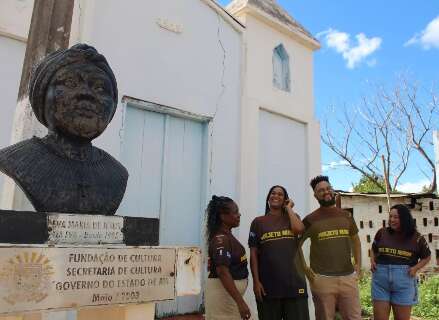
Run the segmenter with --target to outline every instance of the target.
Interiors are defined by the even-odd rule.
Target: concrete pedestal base
[[[154,320],[155,312],[155,303],[150,303],[138,305],[126,306],[118,307],[120,306],[113,307],[91,308],[84,309],[77,312],[77,316],[76,320],[88,320],[92,319],[113,320]]]
[[[154,320],[155,312],[155,303],[148,303],[146,304],[123,306],[88,308],[76,311],[59,311],[36,313],[28,314],[21,316],[0,316],[0,320],[88,320],[92,319],[97,320]]]

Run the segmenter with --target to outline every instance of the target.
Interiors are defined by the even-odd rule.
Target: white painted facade
[[[377,231],[384,226],[388,226],[388,205],[386,195],[359,194],[353,193],[342,193],[341,198],[341,204],[342,208],[348,209],[353,212],[354,218],[359,229],[359,234],[362,245],[362,268],[370,271],[370,252],[374,237]],[[431,259],[429,263],[422,271],[439,272],[439,199],[428,194],[424,195],[410,195],[396,194],[391,196],[390,206],[397,204],[405,204],[409,206],[413,217],[416,221],[417,229],[426,239],[431,252]]]
[[[233,13],[241,20],[245,28],[211,0],[155,1],[130,0],[128,5],[126,1],[110,0],[80,1],[75,1],[70,44],[84,42],[94,46],[105,55],[115,73],[118,84],[120,102],[112,123],[95,144],[110,153],[128,167],[130,174],[127,194],[117,214],[160,218],[162,222],[161,231],[166,237],[160,239],[163,244],[201,245],[203,237],[203,219],[204,209],[212,194],[229,196],[236,200],[242,213],[241,226],[235,231],[242,243],[246,244],[251,221],[263,212],[266,194],[271,185],[280,184],[286,187],[296,204],[296,210],[303,217],[317,205],[308,185],[309,179],[320,173],[320,147],[319,126],[314,117],[313,82],[313,51],[318,49],[318,43],[308,36],[294,32],[264,13],[248,8]],[[0,53],[13,47],[9,42],[16,36],[22,40],[26,37],[22,30],[28,28],[32,6],[32,0],[20,1],[7,0],[0,4],[0,12],[12,11],[16,19],[7,20],[22,23],[9,28],[8,35],[0,33]],[[290,92],[283,91],[273,85],[273,51],[281,43],[289,55]],[[10,113],[0,121],[11,125],[22,61],[17,61],[12,69],[16,83],[0,75],[1,93],[10,92]],[[177,301],[179,312],[194,311],[185,309],[184,305],[196,305],[199,301]],[[23,59],[25,47],[22,41],[14,56]],[[175,312],[175,304],[163,307],[162,313]],[[21,14],[11,10],[11,3],[21,6]],[[252,303],[254,299],[251,287],[247,291],[247,300]],[[9,145],[9,139],[0,140],[0,148]],[[1,59],[0,66],[8,61]]]
[[[244,35],[245,64],[244,71],[244,90],[242,104],[243,115],[241,129],[240,207],[242,214],[239,238],[243,243],[247,243],[249,228],[252,220],[257,216],[264,214],[266,196],[270,186],[278,184],[285,186],[295,203],[295,210],[303,217],[317,206],[309,185],[310,179],[320,173],[320,127],[314,116],[313,79],[313,52],[319,48],[318,42],[298,31],[290,28],[272,16],[252,5],[252,1],[236,0],[226,8],[247,26]],[[280,90],[273,83],[274,70],[273,61],[274,49],[282,44],[289,58],[289,91]],[[251,280],[246,296],[256,310]],[[309,316],[314,317],[312,307]]]

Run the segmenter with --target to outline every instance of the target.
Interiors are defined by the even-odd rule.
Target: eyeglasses
[[[316,192],[316,193],[321,194],[323,194],[327,192],[332,193],[334,191],[332,187],[333,186],[329,186],[329,187],[317,189]]]

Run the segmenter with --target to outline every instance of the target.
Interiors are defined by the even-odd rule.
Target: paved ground
[[[186,315],[182,316],[177,316],[173,317],[163,318],[160,320],[202,320],[204,319],[203,315]]]

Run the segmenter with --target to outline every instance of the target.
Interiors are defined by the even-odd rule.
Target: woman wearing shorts
[[[417,272],[429,262],[431,254],[426,241],[423,236],[416,231],[416,225],[408,207],[399,204],[392,207],[389,216],[388,228],[381,228],[377,233],[373,242],[371,255],[372,285],[372,294],[374,314],[374,320],[389,320],[390,309],[392,309],[395,320],[409,320],[412,306],[418,303]]]
[[[205,295],[206,311],[206,320],[238,320],[243,319],[248,320],[251,316],[249,308],[243,298],[248,282],[248,274],[246,253],[245,249],[237,239],[231,234],[231,229],[239,226],[240,220],[240,215],[238,207],[234,201],[227,197],[219,197],[214,195],[209,204],[207,210],[207,236],[209,244],[208,255],[209,253],[209,274],[207,282]]]

